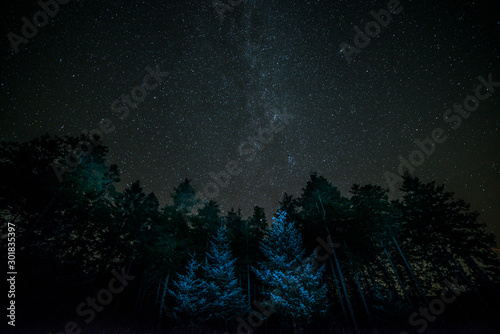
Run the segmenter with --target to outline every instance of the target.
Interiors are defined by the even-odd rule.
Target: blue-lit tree
[[[248,311],[245,305],[245,297],[242,290],[239,286],[235,273],[235,260],[232,255],[230,248],[230,243],[227,236],[227,231],[225,227],[220,227],[210,243],[203,269],[205,280],[206,297],[207,301],[206,307],[208,320],[223,320],[226,322],[242,313]]]
[[[206,289],[207,285],[205,281],[199,278],[197,273],[200,265],[192,256],[186,267],[187,272],[184,275],[178,274],[178,280],[173,283],[174,287],[175,287],[173,291],[169,290],[170,294],[174,297],[176,304],[173,310],[176,318],[191,324],[195,324],[203,322],[205,319],[206,307],[207,309]]]
[[[325,313],[327,308],[327,286],[321,281],[324,267],[316,268],[314,259],[315,253],[309,257],[304,257],[305,253],[302,242],[302,237],[295,227],[293,222],[287,222],[285,210],[277,213],[271,228],[261,244],[261,250],[266,260],[259,263],[259,268],[254,270],[258,277],[269,289],[265,294],[266,299],[264,303],[272,306],[286,318],[291,319],[294,329],[300,323],[309,322],[314,315]]]

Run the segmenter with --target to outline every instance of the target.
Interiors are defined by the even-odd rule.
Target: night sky
[[[386,1],[231,1],[230,9],[219,15],[211,1],[69,1],[31,38],[15,52],[8,38],[10,32],[22,36],[23,16],[30,20],[41,7],[34,1],[9,1],[7,10],[2,11],[2,53],[0,119],[0,140],[24,141],[43,134],[78,136],[83,130],[97,128],[102,119],[110,119],[115,131],[105,135],[103,143],[110,148],[109,161],[118,165],[122,172],[120,189],[139,179],[146,192],[154,191],[162,204],[171,202],[169,195],[184,178],[189,178],[197,189],[202,190],[213,181],[211,176],[225,170],[228,161],[234,161],[242,171],[216,194],[209,192],[225,212],[238,205],[247,217],[255,204],[264,207],[269,215],[274,212],[284,191],[298,196],[312,172],[323,175],[346,195],[353,183],[372,183],[387,187],[385,172],[397,173],[400,155],[407,160],[416,146],[413,140],[431,138],[434,129],[441,128],[447,137],[412,173],[426,182],[434,180],[467,201],[499,239],[500,233],[500,113],[500,86],[465,119],[456,112],[448,112],[448,120],[460,117],[462,123],[444,121],[443,116],[455,104],[462,104],[467,95],[473,96],[480,77],[500,82],[500,15],[494,1],[401,1],[397,8],[403,8],[365,47],[347,57],[341,46],[343,42],[355,47],[356,26],[363,31],[367,23],[375,20],[369,12],[388,8]],[[142,102],[130,102],[128,116],[123,119],[111,107],[114,101],[134,92]],[[269,128],[270,123],[280,127],[276,133],[264,132],[265,141],[253,155],[243,151],[251,149],[250,138]],[[154,78],[146,82],[152,89],[140,97],[144,76],[157,67],[167,74],[156,87]]]

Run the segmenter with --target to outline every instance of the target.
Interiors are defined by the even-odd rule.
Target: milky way
[[[374,183],[387,187],[385,172],[397,173],[400,155],[406,159],[417,147],[414,141],[431,138],[434,128],[442,128],[446,137],[413,173],[425,181],[435,180],[471,203],[498,238],[500,234],[499,216],[500,174],[499,88],[455,129],[442,116],[474,91],[481,77],[500,81],[499,55],[500,19],[491,1],[400,1],[401,10],[362,48],[347,59],[343,44],[355,45],[356,34],[374,20],[373,13],[388,8],[388,1],[220,1],[230,8],[225,10],[209,1],[154,1],[102,2],[93,0],[74,1],[59,6],[59,11],[15,52],[7,36],[9,32],[22,36],[23,16],[31,20],[41,7],[34,1],[10,3],[3,24],[0,140],[23,141],[42,134],[73,135],[98,127],[103,118],[111,120],[115,128],[103,141],[110,149],[109,162],[118,164],[122,172],[121,188],[139,179],[147,192],[153,191],[163,204],[170,201],[169,193],[186,177],[201,191],[209,182],[221,188],[213,197],[226,211],[239,205],[247,216],[255,205],[264,206],[268,214],[273,214],[284,191],[298,195],[313,171],[323,174],[346,195],[353,183]],[[141,86],[147,69],[158,67],[170,74],[123,118],[110,108],[115,100]],[[278,132],[267,132],[268,138],[251,143],[284,110],[291,116]],[[218,184],[212,175],[221,175],[231,160],[242,170]],[[256,150],[255,158],[242,154],[242,149],[252,147]]]

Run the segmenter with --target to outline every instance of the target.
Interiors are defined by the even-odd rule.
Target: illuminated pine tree
[[[243,290],[239,287],[235,272],[235,260],[232,255],[230,248],[230,243],[227,236],[227,231],[225,227],[220,227],[210,243],[203,269],[204,274],[207,304],[206,305],[208,320],[222,320],[226,321],[235,317],[247,311]]]
[[[170,294],[174,297],[176,304],[173,310],[174,312],[174,317],[191,324],[201,323],[205,319],[204,315],[206,310],[206,282],[198,277],[197,272],[200,266],[193,256],[186,266],[187,273],[183,275],[178,274],[178,280],[173,283],[175,288],[173,291],[169,290]]]
[[[295,227],[293,222],[286,222],[286,211],[279,212],[266,236],[261,244],[261,250],[266,260],[259,263],[259,268],[254,270],[258,277],[269,289],[265,294],[267,302],[283,315],[291,320],[294,327],[299,323],[309,322],[314,314],[325,314],[327,306],[327,287],[322,281],[323,265],[319,269],[313,260],[315,253],[309,257],[304,257],[305,251],[302,244],[302,237]]]

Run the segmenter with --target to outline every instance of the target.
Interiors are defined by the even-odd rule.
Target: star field
[[[154,191],[162,204],[170,201],[169,193],[186,177],[200,190],[213,180],[209,174],[222,172],[229,161],[238,161],[241,170],[214,198],[225,211],[240,206],[245,216],[250,215],[253,206],[259,205],[272,215],[284,192],[298,195],[313,171],[323,175],[346,195],[353,183],[374,183],[387,187],[384,171],[397,173],[399,155],[406,157],[416,148],[414,140],[430,138],[434,128],[443,128],[448,137],[413,173],[425,181],[435,180],[472,204],[496,236],[500,236],[498,199],[500,195],[500,87],[454,131],[443,119],[443,112],[473,93],[480,75],[500,82],[499,52],[500,17],[490,1],[399,1],[404,10],[393,17],[389,24],[348,62],[340,46],[342,42],[354,45],[355,26],[362,30],[373,18],[369,12],[387,8],[388,1],[245,1],[225,13],[222,23],[211,1],[133,1],[104,3],[92,0],[75,1],[60,6],[58,13],[15,53],[6,36],[2,43],[0,140],[24,141],[46,133],[77,136],[84,130],[95,128],[104,117],[114,122],[115,130],[104,137],[104,144],[110,148],[109,161],[117,164],[122,172],[121,188],[139,179],[147,192]],[[142,83],[148,67],[158,66],[169,75],[123,119],[111,110],[112,102]],[[250,162],[241,155],[240,147],[285,110],[290,116],[282,131],[276,132]],[[22,16],[30,18],[40,7],[28,1],[10,4],[3,27],[4,37],[10,32],[21,34]]]

